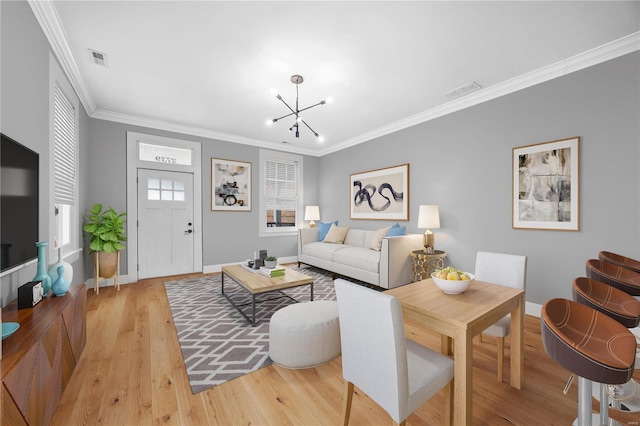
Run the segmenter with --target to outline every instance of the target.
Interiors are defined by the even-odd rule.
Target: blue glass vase
[[[61,297],[65,295],[69,288],[70,282],[65,279],[64,274],[64,266],[57,266],[57,278],[52,285],[52,290],[55,296]]]
[[[42,281],[43,291],[43,297],[47,297],[49,290],[51,289],[52,283],[51,277],[47,274],[46,251],[46,247],[48,246],[48,242],[44,241],[45,242],[36,242],[35,244],[37,248],[38,261],[37,264],[37,271],[36,276],[31,280],[35,282],[38,281]]]

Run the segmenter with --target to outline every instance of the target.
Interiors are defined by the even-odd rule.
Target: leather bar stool
[[[589,259],[586,263],[586,273],[589,278],[608,284],[634,296],[640,296],[640,273],[631,270],[615,264],[597,259]]]
[[[590,307],[570,300],[557,298],[544,302],[541,312],[541,333],[545,350],[552,359],[564,368],[579,376],[578,426],[592,425],[591,401],[592,393],[592,381],[613,385],[626,383],[633,375],[636,345],[634,336],[626,327],[610,317]]]
[[[625,267],[620,266],[610,262],[597,259],[591,259],[586,262],[586,273],[588,277],[608,284],[628,293],[635,297],[640,299],[640,273],[634,271]],[[636,337],[638,343],[640,344],[640,328],[636,327],[630,330]]]
[[[582,277],[574,279],[572,284],[574,301],[597,310],[614,319],[627,328],[637,327],[640,322],[640,301],[629,294],[607,284],[589,278]],[[631,380],[627,383],[632,390],[624,394],[621,387],[611,388],[607,385],[601,385],[599,395],[594,392],[594,396],[600,401],[600,424],[607,424],[610,396],[613,408],[620,409],[621,400],[631,398],[636,390],[636,383]],[[637,351],[635,368],[640,368]]]
[[[599,251],[599,259],[631,270],[635,272],[640,273],[640,261],[618,254],[606,251]]]
[[[579,303],[588,306],[601,312],[611,317],[626,327],[631,328],[637,327],[640,323],[640,301],[629,294],[610,285],[590,278],[581,277],[574,279],[572,284],[574,300]]]

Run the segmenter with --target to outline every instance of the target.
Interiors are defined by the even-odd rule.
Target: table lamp
[[[418,228],[426,228],[423,238],[423,244],[425,247],[426,254],[434,254],[435,250],[434,246],[435,242],[435,238],[431,228],[440,228],[439,213],[438,205],[420,205],[418,219]]]
[[[319,207],[320,206],[306,206],[304,220],[310,220],[309,228],[316,228],[315,220],[320,220]]]

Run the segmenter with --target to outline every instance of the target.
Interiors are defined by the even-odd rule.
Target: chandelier
[[[267,121],[267,124],[270,125],[282,119],[293,116],[295,120],[293,124],[289,129],[290,133],[295,131],[295,137],[299,139],[299,127],[300,123],[304,124],[315,136],[321,143],[324,139],[314,130],[310,126],[302,117],[300,113],[320,105],[324,105],[331,102],[333,98],[328,98],[310,106],[300,109],[299,106],[299,86],[304,80],[301,75],[292,75],[290,81],[296,85],[296,92],[295,109],[290,106],[277,92],[275,94],[277,99],[281,101],[291,112],[280,117]]]

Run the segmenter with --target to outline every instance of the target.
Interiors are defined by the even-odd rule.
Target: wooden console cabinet
[[[55,297],[52,293],[33,308],[18,310],[16,300],[2,309],[2,322],[18,322],[21,326],[15,333],[2,341],[2,358],[0,362],[1,386],[0,393],[1,405],[0,424],[15,425],[46,425],[50,423],[66,386],[86,344],[86,285],[71,286],[65,297]]]

